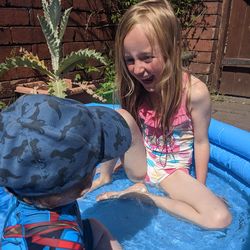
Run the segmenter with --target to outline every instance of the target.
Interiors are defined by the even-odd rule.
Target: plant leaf
[[[70,9],[65,10],[63,17],[62,15],[60,26],[59,38],[62,42],[62,39],[64,35],[68,21],[68,19],[70,15],[71,9],[73,8],[68,8]]]
[[[66,96],[66,92],[67,86],[66,82],[62,79],[58,79],[56,80],[50,81],[48,85],[49,89],[48,87],[48,93],[55,96],[62,98],[65,98]]]
[[[31,68],[37,70],[42,74],[44,74],[48,76],[52,79],[56,78],[55,77],[55,75],[49,70],[48,70],[43,61],[39,60],[39,58],[31,53],[29,53],[29,56],[25,55],[23,56],[17,56],[9,58],[6,59],[5,62],[0,64],[0,75],[1,75],[6,71],[10,69],[20,67],[24,67]]]
[[[78,64],[83,64],[89,59],[94,59],[101,62],[101,63],[105,65],[107,64],[105,59],[101,54],[101,53],[94,51],[96,50],[85,49],[84,50],[80,50],[75,52],[72,52],[67,56],[60,62],[60,66],[56,75],[60,76],[66,73],[73,68]]]
[[[44,16],[38,16],[39,21],[43,32],[46,39],[47,43],[51,56],[52,66],[54,73],[58,70],[60,58],[60,48],[61,42],[58,38],[58,33],[53,31],[51,28],[51,25],[48,24]]]
[[[52,0],[50,3],[49,8],[49,12],[50,20],[53,26],[54,31],[56,31],[60,22],[61,16],[61,5],[59,0]]]
[[[42,0],[42,5],[44,16],[47,21],[48,23],[50,19],[49,14],[49,10],[48,1],[46,0]]]

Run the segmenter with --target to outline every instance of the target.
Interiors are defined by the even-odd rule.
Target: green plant
[[[104,75],[104,82],[99,84],[99,86],[96,91],[97,94],[102,95],[102,93],[112,90],[115,90],[115,72],[114,63],[109,59],[107,64],[105,68]]]
[[[104,75],[104,82],[100,83],[98,88],[95,91],[95,93],[99,96],[103,98],[102,102],[103,101],[104,102],[108,101],[106,99],[107,92],[109,95],[109,96],[113,96],[114,93],[116,89],[115,82],[115,69],[113,61],[111,59],[107,59],[107,64],[105,68]],[[113,93],[108,93],[108,92],[112,92]]]
[[[6,106],[6,104],[4,102],[0,101],[0,110],[4,109]]]
[[[118,23],[121,17],[126,10],[131,6],[141,1],[139,0],[119,0],[121,1],[116,1],[116,4],[113,8],[111,16],[111,19],[113,23]]]
[[[4,63],[0,63],[0,75],[11,68],[22,67],[26,67],[38,70],[41,74],[45,74],[49,78],[48,89],[49,94],[55,95],[61,97],[65,97],[66,93],[65,92],[67,88],[66,82],[63,78],[64,75],[78,65],[84,65],[88,59],[95,59],[106,65],[106,63],[102,55],[94,50],[84,49],[73,52],[63,58],[62,57],[62,41],[68,21],[69,16],[72,8],[66,9],[62,15],[61,0],[42,0],[42,4],[44,16],[38,16],[39,22],[46,40],[51,57],[52,70],[48,69],[43,60],[41,60],[35,55],[23,49],[21,50],[21,54],[13,57],[7,58]]]
[[[185,29],[193,25],[196,19],[200,16],[204,14],[204,11],[206,11],[206,9],[204,5],[204,1],[202,0],[186,0],[182,1],[176,0],[170,0],[171,3],[173,7],[174,11],[176,15],[180,21],[182,29]]]

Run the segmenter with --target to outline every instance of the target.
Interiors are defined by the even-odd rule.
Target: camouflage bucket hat
[[[129,147],[131,143],[131,136],[129,128],[124,119],[115,111],[106,107],[97,106],[93,107],[89,106],[87,107],[80,103],[69,99],[63,99],[47,95],[26,95],[21,97],[14,103],[0,113],[0,186],[11,188],[17,194],[23,196],[37,196],[61,193],[80,181],[95,168],[98,163],[123,155]]]

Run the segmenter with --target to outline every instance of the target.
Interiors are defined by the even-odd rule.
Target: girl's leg
[[[111,182],[112,178],[112,174],[115,166],[118,160],[118,158],[117,158],[109,161],[105,162],[100,165],[99,170],[100,175],[98,179],[94,180],[91,187],[89,191],[90,192],[102,186]]]
[[[127,151],[120,159],[122,164],[129,179],[134,182],[143,181],[146,174],[146,157],[145,148],[143,144],[143,139],[140,131],[134,119],[126,110],[121,109],[117,111],[126,121],[131,130],[132,140],[130,148]],[[116,165],[118,158],[102,163],[99,170],[100,174],[100,177],[94,181],[90,190],[91,191],[112,181],[112,174]]]
[[[123,157],[121,157],[121,161],[123,165],[125,171],[129,179],[134,182],[143,182],[146,175],[147,169],[146,156],[146,152],[143,141],[143,138],[139,128],[136,123],[134,119],[126,110],[121,109],[117,111],[121,114],[128,124],[130,128],[132,136],[132,140],[130,148],[126,151]]]
[[[169,197],[159,196],[147,192],[143,186],[138,187],[134,186],[121,192],[110,192],[100,195],[96,200],[103,200],[113,198],[121,198],[129,195],[130,197],[136,192],[148,197],[156,206],[176,216],[181,217],[194,223],[202,227],[210,229],[217,229],[227,227],[231,222],[231,215],[223,201],[217,197],[206,187],[191,176],[181,171],[176,171],[161,182],[160,185],[165,192],[169,194]]]
[[[161,188],[167,193],[168,193],[171,201],[157,198],[159,197],[154,197],[154,201],[157,205],[159,207],[176,215],[188,220],[205,228],[213,229],[220,228],[224,228],[230,224],[232,219],[231,215],[225,203],[218,197],[214,194],[204,185],[191,176],[181,171],[175,171],[175,172],[163,180],[160,184]]]

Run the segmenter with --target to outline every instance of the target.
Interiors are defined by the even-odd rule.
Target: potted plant
[[[46,93],[58,96],[59,97],[64,97],[78,92],[82,92],[91,87],[86,84],[78,84],[77,88],[72,88],[72,81],[64,79],[64,75],[78,65],[84,65],[88,59],[95,59],[105,65],[106,63],[105,59],[100,53],[90,49],[84,49],[73,52],[63,58],[62,57],[62,39],[64,35],[68,21],[69,16],[72,8],[66,9],[62,15],[61,0],[42,0],[42,6],[44,15],[38,17],[51,57],[51,61],[52,69],[50,69],[45,65],[44,61],[39,59],[39,57],[23,49],[20,50],[20,54],[6,59],[5,62],[0,64],[0,75],[10,69],[18,67],[28,67],[39,71],[42,75],[46,75],[48,78],[48,82],[42,82],[42,81],[18,85],[16,88],[16,92],[27,93]]]
[[[113,61],[111,59],[107,59],[107,62],[104,73],[104,81],[100,83],[98,87],[95,91],[95,92],[98,96],[102,98],[102,102],[111,103],[118,103],[118,101],[115,95],[116,91],[115,80],[115,70]]]

